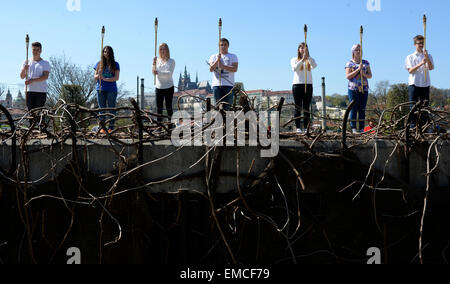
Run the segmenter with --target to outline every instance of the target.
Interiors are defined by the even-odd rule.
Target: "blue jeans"
[[[213,92],[216,103],[216,105],[219,105],[219,103],[225,103],[224,108],[225,110],[229,110],[231,105],[233,104],[234,94],[234,92],[231,94],[227,96],[233,88],[234,87],[228,86],[224,86],[220,87],[213,87]]]
[[[415,104],[420,101],[424,102],[427,101],[426,105],[424,106],[428,106],[430,102],[430,87],[417,87],[414,85],[410,85],[408,89],[409,97],[409,101],[415,103],[414,105],[411,105],[411,109],[413,108]],[[416,125],[416,119],[417,119],[413,114],[411,117],[410,124],[411,122],[411,127],[415,127]],[[426,123],[428,118],[426,117],[422,117],[420,123],[421,126],[425,124]]]
[[[350,102],[354,101],[355,99],[356,103],[352,109],[350,115],[351,120],[350,124],[352,129],[356,129],[357,127],[357,122],[359,119],[359,131],[363,131],[365,127],[366,112],[366,108],[368,100],[368,91],[364,91],[364,93],[360,93],[359,91],[350,90],[349,88],[348,94]]]
[[[107,108],[116,108],[117,92],[118,91],[97,91],[97,95],[99,107],[100,109]],[[106,112],[100,112],[99,119],[102,121],[108,120],[112,118],[112,117],[116,115],[116,111],[109,111],[108,113],[113,114],[111,115],[105,115]],[[110,120],[109,129],[113,131],[115,124],[115,119]]]

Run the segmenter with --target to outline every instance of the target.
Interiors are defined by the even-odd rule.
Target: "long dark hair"
[[[109,68],[110,71],[114,74],[116,70],[116,65],[114,53],[113,49],[109,46],[105,46],[103,50],[103,52],[106,50],[108,50],[108,54],[109,54],[108,58],[103,54],[102,53],[102,58],[99,65],[97,70],[103,72],[105,68],[105,66]]]

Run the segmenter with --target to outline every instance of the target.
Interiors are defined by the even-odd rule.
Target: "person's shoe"
[[[106,134],[106,131],[103,129],[101,129],[99,133],[102,134]]]
[[[297,130],[296,128],[296,133],[299,134],[303,134],[303,130],[299,128]]]
[[[358,134],[360,133],[356,130],[358,129],[352,129],[352,133],[354,134]]]
[[[110,134],[114,131],[112,129],[108,129],[108,133]]]

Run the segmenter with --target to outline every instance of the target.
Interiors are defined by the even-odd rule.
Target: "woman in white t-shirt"
[[[298,48],[298,52],[297,57],[292,58],[291,63],[292,70],[294,71],[293,90],[293,94],[295,105],[295,116],[297,119],[295,120],[297,133],[302,133],[307,130],[311,122],[310,115],[310,110],[313,94],[313,83],[311,70],[317,67],[316,61],[310,57],[308,46],[304,43],[301,43]],[[303,109],[303,129],[301,123],[301,112]],[[306,73],[306,83],[305,80],[305,71]],[[305,83],[306,85],[306,92],[305,89]]]
[[[166,108],[168,116],[170,121],[173,114],[173,109],[172,105],[174,93],[174,88],[173,75],[175,68],[175,60],[170,58],[170,51],[168,46],[166,43],[162,43],[159,48],[159,57],[155,57],[153,63],[153,73],[156,77],[156,96],[157,112],[159,115],[163,115],[164,101],[165,101]],[[162,123],[162,117],[158,117],[158,121]]]

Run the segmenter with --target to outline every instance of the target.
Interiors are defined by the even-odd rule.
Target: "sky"
[[[297,47],[304,39],[303,26],[308,25],[308,43],[311,55],[319,65],[313,72],[315,95],[321,95],[321,78],[326,77],[327,95],[348,93],[344,67],[347,61],[351,59],[351,46],[360,41],[360,25],[364,26],[364,56],[371,64],[374,77],[370,82],[372,89],[378,81],[387,80],[392,83],[408,83],[408,74],[404,67],[405,57],[414,52],[413,37],[423,33],[422,14],[427,13],[427,48],[434,59],[436,68],[431,75],[433,86],[450,89],[450,57],[448,52],[450,20],[450,1],[438,0],[316,0],[312,1],[294,0],[232,0],[222,1],[200,0],[79,0],[80,10],[68,9],[68,1],[75,9],[77,0],[23,0],[19,1],[1,0],[0,28],[2,39],[0,46],[0,84],[6,84],[12,89],[24,83],[19,77],[20,68],[26,57],[25,35],[29,33],[31,42],[38,41],[43,44],[43,59],[64,55],[74,63],[83,67],[94,65],[100,57],[101,43],[101,26],[106,26],[105,44],[114,47],[116,59],[121,65],[120,83],[125,83],[125,89],[136,94],[136,76],[146,79],[146,93],[154,90],[151,66],[155,50],[154,18],[159,18],[158,43],[165,42],[169,45],[172,57],[177,62],[173,81],[177,82],[186,65],[193,81],[198,71],[200,81],[212,79],[206,62],[218,49],[218,19],[223,18],[222,36],[230,40],[230,51],[239,57],[239,69],[235,81],[243,82],[246,90],[264,89],[277,91],[292,89],[293,72],[290,67],[290,59],[296,56]]]

